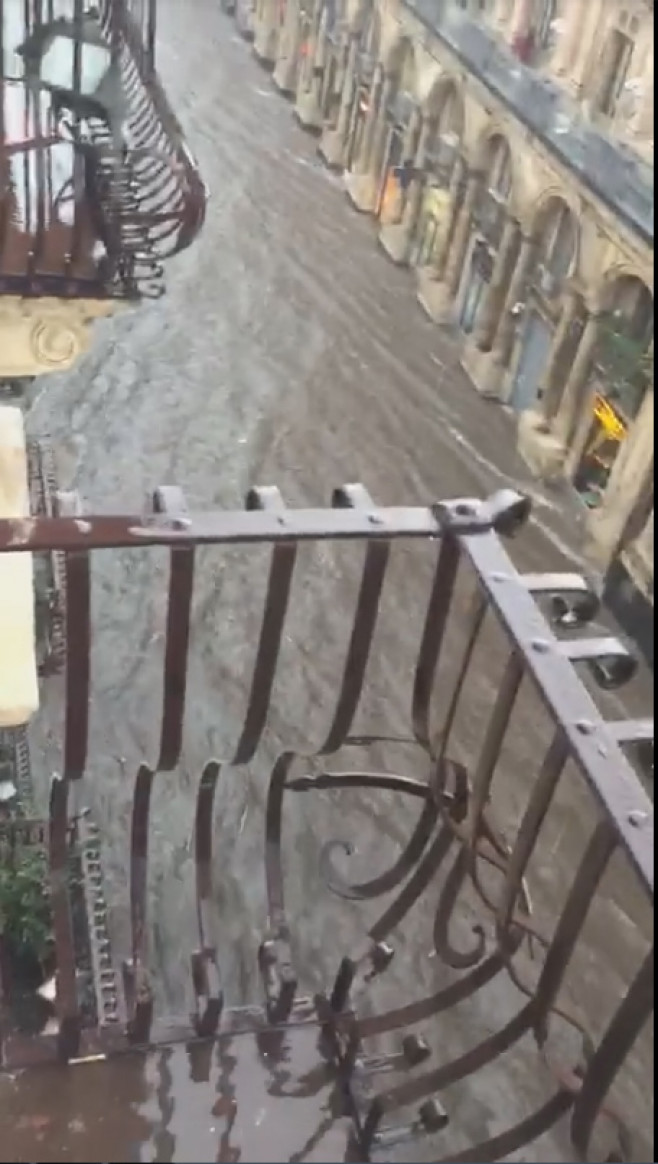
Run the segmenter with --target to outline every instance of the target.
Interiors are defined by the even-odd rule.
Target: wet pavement
[[[360,480],[381,504],[423,504],[445,496],[483,495],[507,483],[534,491],[535,517],[513,552],[525,570],[579,568],[579,534],[566,497],[541,494],[516,456],[511,421],[501,408],[479,399],[458,367],[456,343],[426,320],[415,302],[410,274],[391,266],[376,246],[372,223],[351,211],[338,180],[316,164],[314,140],[304,135],[216,0],[194,0],[194,23],[186,0],[161,0],[159,71],[212,191],[207,224],[198,244],[169,267],[167,297],[100,326],[94,349],[73,373],[35,383],[28,422],[33,434],[51,434],[64,487],[74,486],[94,510],[137,509],[156,484],[177,483],[194,507],[238,507],[251,484],[277,484],[288,504],[326,503],[337,484]],[[177,771],[156,779],[150,861],[152,952],[160,1011],[176,1016],[189,1010],[189,952],[197,941],[191,844],[195,789],[205,760],[230,755],[239,737],[265,582],[267,555],[261,550],[201,554],[197,577],[184,759]],[[322,547],[301,553],[268,738],[253,765],[223,771],[216,799],[215,882],[221,929],[217,943],[228,1004],[244,1005],[260,998],[255,953],[265,925],[263,810],[270,764],[282,745],[316,743],[326,731],[356,592],[360,552]],[[82,796],[103,828],[111,927],[116,953],[128,953],[127,865],[132,777],[141,758],[154,759],[159,721],[166,573],[158,553],[103,555],[94,572],[95,655],[90,769]],[[203,1151],[189,1127],[220,1127],[207,1096],[199,1109],[181,1050],[167,1062],[175,1111],[162,1141],[162,1055],[130,1067],[95,1067],[84,1087],[75,1073],[53,1081],[0,1080],[0,1160],[95,1160],[110,1116],[138,1122],[109,1159],[193,1160]],[[314,793],[288,799],[285,835],[290,913],[301,985],[311,991],[326,983],[373,915],[371,907],[336,900],[322,883],[318,857],[325,841],[338,837],[356,842],[356,878],[388,866],[409,835],[417,810],[386,793]],[[360,725],[363,731],[409,735],[410,686],[431,566],[430,547],[395,548]],[[628,870],[619,863],[605,881],[573,978],[591,1002],[595,1030],[615,1003],[646,945],[652,920]],[[449,1137],[422,1148],[423,1158],[458,1149],[519,1119],[542,1091],[537,1053],[527,1047],[519,1057],[455,1091]],[[562,787],[537,858],[535,904],[545,918],[561,904],[595,815],[591,800],[575,776]],[[497,820],[517,824],[548,730],[534,695],[524,691],[495,788]],[[408,923],[379,998],[389,1002],[434,989],[447,975],[430,953],[432,911],[427,904]],[[493,1028],[517,999],[500,981],[428,1032],[453,1052]],[[459,759],[473,759],[505,660],[499,635],[486,635],[471,691],[470,713],[457,728]],[[54,682],[32,733],[35,774],[43,803],[50,776],[61,764],[58,740],[61,693]],[[628,1072],[624,1096],[636,1124],[650,1124],[651,1044],[648,1040]],[[374,748],[366,766],[426,776],[411,748]],[[525,1151],[523,1160],[564,1159],[568,1150],[558,1134]],[[473,916],[467,908],[456,930],[468,945]],[[304,1132],[283,1158],[304,1158]],[[353,751],[333,767],[365,766]],[[271,1159],[250,1141],[243,1158]],[[319,1157],[337,1159],[335,1141]]]

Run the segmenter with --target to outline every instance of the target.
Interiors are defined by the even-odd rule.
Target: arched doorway
[[[376,174],[377,184],[375,215],[385,222],[394,222],[399,220],[404,201],[407,174],[411,172],[420,125],[417,103],[415,99],[416,79],[416,66],[414,50],[410,42],[403,40],[391,69],[393,80],[384,114],[386,121],[386,130],[380,157],[375,158],[375,166],[380,165]]]
[[[348,65],[350,46],[350,36],[347,24],[347,0],[324,0],[320,29],[320,36],[322,43],[322,55],[323,70],[320,103],[323,127],[330,131],[336,129]]]
[[[349,171],[353,169],[361,153],[364,132],[373,97],[373,85],[380,57],[381,43],[381,24],[375,5],[370,3],[363,16],[358,37],[352,96],[347,136],[345,169]]]
[[[652,294],[642,280],[634,276],[624,276],[617,280],[608,297],[608,308],[601,321],[598,342],[590,378],[591,416],[582,454],[574,475],[575,488],[587,506],[594,509],[599,506],[618,456],[653,380],[653,331],[654,303]]]
[[[520,321],[520,340],[510,399],[511,406],[518,412],[536,407],[540,389],[565,306],[565,291],[576,262],[578,246],[578,229],[576,220],[568,205],[560,197],[555,197],[542,209],[536,231],[537,241],[536,260],[529,275],[524,315]],[[574,355],[582,329],[579,320],[575,319],[560,355],[561,364],[566,368],[569,355]]]
[[[463,103],[454,83],[449,82],[441,87],[438,102],[430,102],[428,113],[431,123],[431,128],[425,160],[421,209],[413,241],[412,264],[421,267],[435,266],[445,247],[450,226],[451,210],[451,189],[460,153],[464,118]],[[439,105],[435,113],[432,105]]]
[[[457,317],[460,329],[466,335],[470,335],[474,328],[479,309],[492,276],[496,258],[502,239],[508,204],[512,189],[512,165],[510,148],[505,138],[497,133],[487,143],[484,157],[482,182],[472,218],[471,230],[457,302]]]
[[[320,16],[318,0],[299,0],[299,25],[297,57],[294,90],[299,95],[301,85],[303,91],[308,91],[313,81],[313,73],[316,45],[316,32]]]

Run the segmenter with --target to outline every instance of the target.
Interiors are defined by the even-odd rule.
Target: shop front
[[[334,30],[325,34],[325,61],[322,80],[321,97],[320,103],[323,127],[329,132],[333,132],[337,128],[347,61],[348,46],[340,32]]]
[[[412,243],[411,264],[418,267],[436,267],[446,247],[451,223],[452,194],[451,187],[456,164],[459,156],[459,138],[456,133],[449,132],[436,135],[435,141],[430,141],[425,159],[421,207]]]
[[[351,173],[355,170],[363,150],[365,131],[369,116],[374,113],[372,106],[376,98],[376,74],[375,61],[370,53],[362,51],[359,55],[356,67],[347,134],[345,161],[345,170]]]
[[[617,459],[638,415],[653,381],[653,298],[643,284],[627,285],[621,292],[628,291],[635,301],[629,310],[628,304],[619,306],[603,318],[590,381],[590,414],[584,418],[582,450],[573,475],[574,487],[588,508],[595,509],[600,505]]]
[[[510,150],[504,138],[495,137],[488,144],[483,176],[479,183],[470,220],[469,234],[465,250],[461,277],[457,291],[455,317],[460,329],[465,336],[473,335],[487,303],[487,293],[496,269],[496,261],[503,242],[507,218],[507,210],[512,187]]]
[[[571,302],[566,293],[568,281],[574,271],[578,244],[577,226],[569,207],[556,198],[546,209],[538,226],[536,257],[529,272],[524,297],[523,315],[518,322],[518,343],[508,399],[511,406],[519,413],[536,409],[544,388],[552,389],[546,382],[546,375],[553,355],[559,358],[559,367],[556,359],[553,375],[562,374],[576,350],[582,333],[582,321],[572,315]],[[561,352],[553,351],[556,345],[560,346]]]
[[[349,45],[344,26],[344,5],[336,0],[325,0],[322,11],[320,26],[321,51],[320,55],[321,71],[319,104],[321,125],[330,132],[336,130],[341,101],[342,88],[346,70]]]
[[[502,238],[505,221],[507,196],[492,188],[483,188],[477,201],[472,220],[472,227],[458,295],[456,316],[459,328],[466,337],[473,334],[493,276],[498,251]]]
[[[613,468],[621,447],[628,434],[628,418],[624,416],[617,402],[613,403],[606,395],[601,385],[600,390],[595,392],[592,405],[590,429],[581,460],[574,477],[574,485],[581,498],[589,508],[597,508],[603,497]]]
[[[379,174],[375,215],[383,225],[399,222],[403,210],[407,190],[414,175],[413,163],[420,126],[418,108],[412,97],[404,92],[395,96],[389,104],[386,114],[388,128],[382,166]]]

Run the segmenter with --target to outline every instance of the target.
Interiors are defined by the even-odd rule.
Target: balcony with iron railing
[[[196,165],[155,70],[156,0],[102,0],[94,7],[85,0],[60,0],[46,4],[38,0],[0,0],[0,193],[2,197],[0,236],[0,293],[33,296],[138,298],[161,293],[164,260],[189,246],[203,224],[207,194]]]
[[[496,1160],[648,1159],[651,1146],[653,807],[628,754],[653,740],[653,720],[623,718],[614,691],[632,678],[635,666],[622,642],[591,627],[598,605],[583,577],[519,571],[500,539],[521,530],[530,506],[515,494],[415,508],[380,508],[360,485],[339,488],[329,509],[288,509],[276,489],[254,489],[244,511],[202,514],[189,511],[179,489],[158,489],[150,513],[87,516],[71,494],[56,495],[56,517],[0,522],[0,552],[62,554],[68,607],[64,688],[49,695],[43,739],[61,741],[46,827],[36,838],[47,849],[57,966],[54,1034],[26,1038],[2,1024],[2,1065],[10,1070],[44,1059],[92,1059],[91,1065],[48,1074],[48,1104],[40,1073],[25,1071],[0,1109],[0,1133],[11,1159],[37,1158],[34,1112],[49,1107],[49,1152],[75,1138],[77,1159],[121,1159],[167,1151],[169,1159],[386,1159]],[[155,604],[164,629],[158,647],[160,724],[146,752],[122,755],[122,780],[103,793],[104,758],[93,716],[108,717],[120,729],[119,691],[105,691],[100,652],[117,646],[91,618],[99,582],[106,614],[127,592],[104,563],[119,549],[124,562],[164,551],[169,555],[168,584],[157,567],[139,609]],[[175,958],[186,943],[194,1017],[170,1017],[159,1004],[156,927],[149,885],[184,753],[191,862],[165,866],[167,896],[181,894],[182,869],[191,877],[186,910],[177,908]],[[96,984],[96,1018],[84,1014],[76,984],[76,944],[65,872],[75,805],[95,800],[116,822],[131,814],[128,869],[107,818],[84,824],[90,957]],[[231,731],[220,758],[197,739],[199,679],[224,630],[233,644],[230,667],[213,670],[212,706]],[[249,941],[262,908],[262,942],[250,952],[264,991],[263,1007],[224,977],[236,942]],[[199,638],[197,587],[219,576],[223,611],[211,644]],[[130,904],[130,949],[122,962],[112,932],[113,900]],[[235,886],[248,881],[252,914],[231,912]],[[110,900],[102,895],[101,858],[119,872]],[[241,814],[226,789],[258,789]],[[393,670],[386,701],[377,686]]]

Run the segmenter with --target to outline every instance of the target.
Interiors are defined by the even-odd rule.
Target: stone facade
[[[258,0],[254,22],[255,52],[272,70],[276,85],[291,98],[298,121],[319,135],[319,151],[328,164],[344,173],[347,195],[356,208],[379,219],[381,244],[393,261],[413,268],[420,305],[440,325],[462,332],[462,362],[477,391],[508,406],[515,421],[520,451],[538,477],[571,481],[589,508],[588,551],[600,568],[621,557],[642,595],[652,603],[653,572],[639,568],[653,494],[653,2],[639,0]]]

